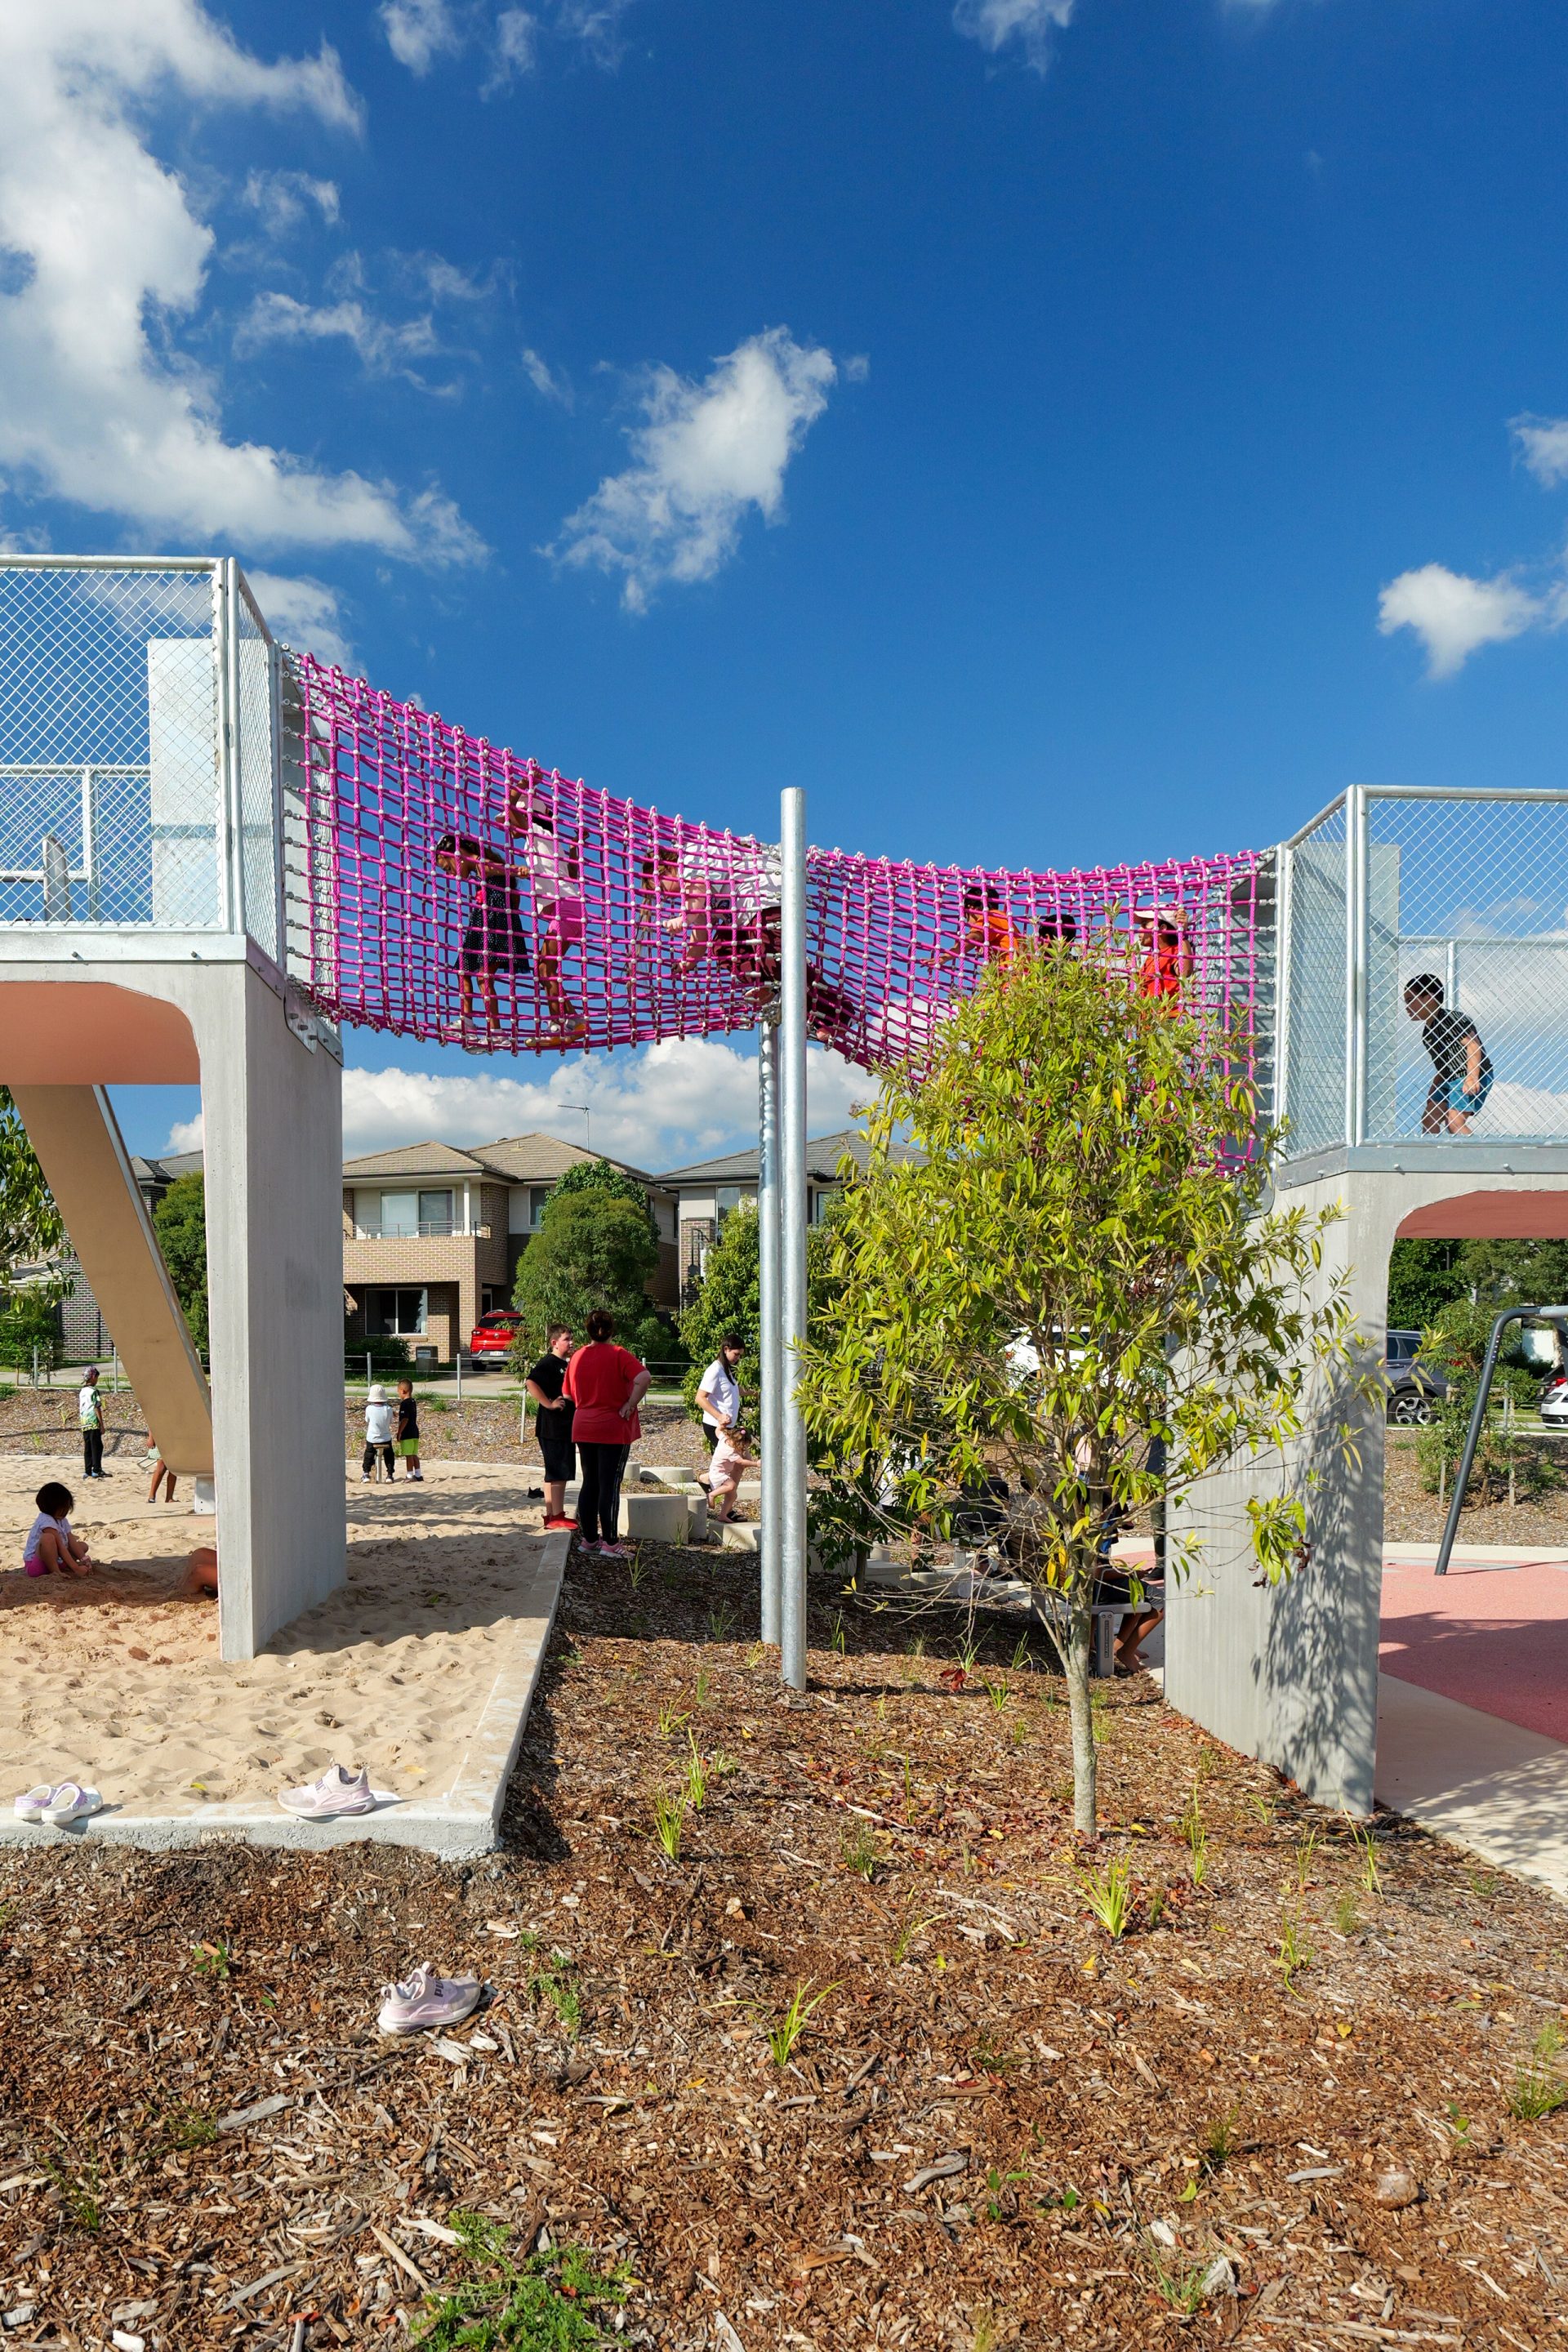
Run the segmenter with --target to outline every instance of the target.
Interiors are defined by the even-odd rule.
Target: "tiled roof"
[[[666,1171],[660,1180],[667,1187],[699,1188],[712,1183],[757,1181],[759,1151],[753,1147],[732,1155]],[[863,1169],[868,1158],[865,1138],[858,1129],[838,1130],[808,1141],[806,1149],[807,1173],[816,1181],[831,1181],[836,1178],[839,1161],[847,1153]],[[894,1145],[892,1156],[897,1160],[918,1160],[923,1156],[913,1145]]]
[[[561,1179],[571,1168],[602,1157],[638,1181],[658,1188],[662,1180],[605,1154],[598,1154],[542,1132],[461,1149],[434,1140],[344,1161],[344,1182],[427,1177],[497,1178],[504,1181],[550,1183]]]

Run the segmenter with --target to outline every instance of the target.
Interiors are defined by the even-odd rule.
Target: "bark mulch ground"
[[[1542,1440],[1539,1449],[1547,1462],[1560,1472],[1564,1483],[1552,1492],[1510,1505],[1505,1496],[1494,1502],[1468,1501],[1459,1521],[1460,1542],[1501,1545],[1535,1544],[1568,1549],[1568,1445],[1559,1439]],[[1446,1513],[1436,1492],[1427,1493],[1419,1474],[1415,1436],[1390,1430],[1386,1443],[1384,1485],[1384,1539],[1409,1542],[1437,1542],[1441,1538]]]
[[[1395,1820],[1379,1819],[1370,1851],[1277,1780],[1166,1712],[1148,1681],[1108,1685],[1100,1697],[1104,1839],[1092,1852],[1071,1838],[1061,1680],[994,1634],[965,1659],[952,1619],[904,1620],[821,1587],[814,1595],[810,1694],[787,1702],[747,1633],[749,1579],[739,1563],[645,1547],[634,1564],[575,1563],[495,1858],[460,1869],[365,1846],[306,1857],[219,1847],[163,1858],[89,1847],[0,1855],[0,2303],[11,2343],[102,2347],[114,2326],[153,2347],[395,2346],[424,2329],[426,2295],[470,2272],[453,2216],[475,2210],[510,2231],[512,2249],[579,2246],[624,2274],[620,2309],[549,2289],[550,2325],[439,2342],[569,2347],[595,2314],[622,2341],[667,2348],[1086,2347],[1547,2347],[1568,2326],[1568,2113],[1521,2116],[1568,2000],[1561,1909]],[[377,1987],[425,1957],[494,1989],[482,2016],[440,2038],[387,2045],[374,2032]],[[1131,1928],[1115,1942],[1089,1916],[1080,1871],[1130,1867]],[[668,1860],[654,1837],[653,1793],[673,1797],[696,1759],[708,1781]]]

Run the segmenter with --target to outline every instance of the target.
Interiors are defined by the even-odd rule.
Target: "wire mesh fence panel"
[[[279,953],[277,850],[274,822],[275,793],[272,649],[269,635],[243,580],[238,584],[235,614],[237,700],[235,723],[239,774],[240,876],[246,932],[275,961]]]
[[[1367,1133],[1369,1140],[1392,1140],[1423,1131],[1515,1139],[1568,1136],[1568,797],[1370,795],[1368,799]]]
[[[128,564],[122,569],[0,563],[0,922],[203,927],[219,922],[220,800],[212,566],[186,572]]]
[[[1285,1081],[1286,1154],[1295,1158],[1345,1140],[1347,1006],[1347,830],[1343,803],[1333,807],[1285,853],[1289,862],[1288,1063]]]

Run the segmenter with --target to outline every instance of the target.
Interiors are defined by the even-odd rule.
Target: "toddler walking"
[[[411,1381],[405,1378],[398,1381],[395,1442],[397,1454],[405,1463],[405,1481],[423,1482],[417,1403]]]
[[[724,1523],[733,1518],[738,1485],[742,1472],[758,1467],[756,1460],[748,1454],[749,1433],[743,1427],[736,1426],[717,1431],[710,1469],[710,1518]]]

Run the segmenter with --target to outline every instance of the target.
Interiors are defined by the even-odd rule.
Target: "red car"
[[[483,1315],[472,1330],[468,1344],[468,1352],[472,1357],[506,1355],[521,1326],[521,1318],[517,1310],[498,1309]]]

